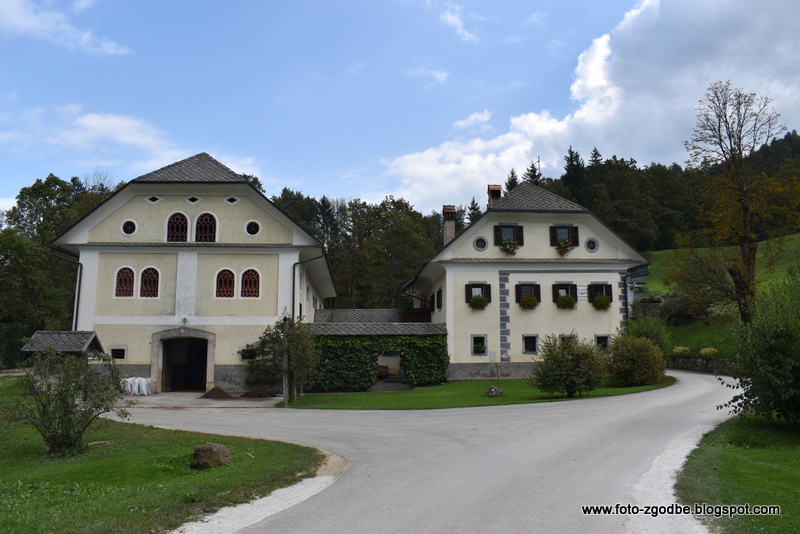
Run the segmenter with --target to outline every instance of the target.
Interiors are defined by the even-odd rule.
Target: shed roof
[[[50,349],[59,352],[78,352],[91,351],[104,352],[104,351],[99,339],[94,331],[49,331],[41,330],[35,332],[24,346],[21,351],[28,352],[42,351]]]
[[[309,330],[316,335],[360,336],[375,335],[395,336],[400,335],[447,335],[447,330],[444,324],[432,323],[397,322],[399,313],[397,309],[327,309],[315,311],[314,323],[308,324]]]

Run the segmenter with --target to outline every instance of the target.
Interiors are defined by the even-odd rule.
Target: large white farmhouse
[[[54,241],[55,247],[74,256],[79,265],[73,331],[95,331],[106,350],[117,360],[122,376],[150,377],[154,391],[191,389],[203,391],[215,386],[241,391],[246,367],[240,352],[285,312],[297,317],[314,317],[314,310],[336,295],[322,245],[240,176],[206,154],[202,153],[134,179]]]
[[[462,379],[496,375],[523,376],[537,357],[541,340],[547,335],[564,336],[573,335],[605,345],[627,319],[629,295],[628,279],[632,270],[646,264],[647,260],[588,210],[526,181],[503,196],[500,185],[489,185],[487,212],[455,239],[455,206],[444,206],[445,245],[405,287],[405,293],[415,297],[415,306],[431,309],[431,322],[444,324],[447,330],[448,351],[451,356],[450,379]]]

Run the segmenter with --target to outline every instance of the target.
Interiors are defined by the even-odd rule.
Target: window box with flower
[[[611,303],[611,298],[603,294],[596,294],[593,299],[592,304],[596,310],[609,310]]]
[[[576,298],[572,295],[562,295],[557,298],[556,304],[559,309],[574,309],[576,302]]]
[[[521,296],[519,302],[520,308],[524,310],[531,310],[536,308],[539,304],[539,300],[532,294],[528,293]]]
[[[519,243],[513,239],[507,239],[502,242],[500,247],[501,251],[507,255],[511,256],[515,255],[519,247]]]
[[[488,304],[489,300],[487,297],[480,295],[475,296],[471,297],[468,303],[469,307],[474,310],[481,310],[485,309]]]
[[[570,240],[562,240],[557,243],[556,248],[558,254],[562,257],[567,255],[571,251],[575,248]]]

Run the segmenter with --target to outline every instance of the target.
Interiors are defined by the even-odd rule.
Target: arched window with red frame
[[[216,287],[215,296],[218,298],[233,298],[235,293],[235,277],[233,272],[227,269],[223,269],[217,274],[216,281]]]
[[[216,242],[216,220],[214,216],[209,213],[204,213],[199,216],[196,223],[195,236],[195,242]]]
[[[159,273],[157,269],[151,267],[143,270],[141,274],[140,289],[140,297],[153,298],[157,298],[159,290]]]
[[[167,242],[184,242],[188,241],[188,222],[186,216],[180,213],[176,213],[169,217],[167,228]]]
[[[131,268],[123,267],[117,271],[116,277],[115,294],[116,297],[134,297],[134,273]]]
[[[248,269],[242,274],[241,281],[241,297],[250,298],[255,298],[259,297],[260,291],[260,280],[259,273],[254,269]]]

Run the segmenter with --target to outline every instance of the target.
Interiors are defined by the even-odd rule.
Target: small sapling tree
[[[83,447],[83,437],[92,424],[103,414],[112,412],[122,418],[127,418],[128,414],[125,408],[131,404],[125,401],[120,383],[119,374],[112,359],[106,355],[92,354],[73,355],[49,351],[34,353],[29,362],[30,368],[20,380],[20,396],[8,402],[1,407],[3,419],[32,425],[42,437],[50,453],[79,452]]]

